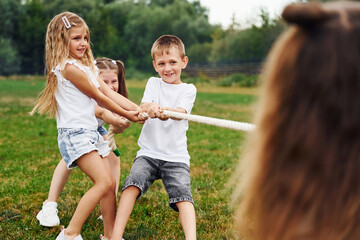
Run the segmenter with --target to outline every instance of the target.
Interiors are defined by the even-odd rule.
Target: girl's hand
[[[125,117],[129,120],[133,122],[138,122],[142,120],[139,117],[139,111],[127,111],[127,113]]]
[[[144,116],[143,112],[133,111],[128,111],[127,114],[129,116],[126,116],[130,121],[135,122],[142,124],[145,122],[148,117],[148,116],[146,113]]]
[[[149,116],[146,112],[142,111],[139,113],[139,118],[140,120],[136,123],[144,124],[146,120],[147,120]]]
[[[130,126],[130,121],[127,119],[123,117],[116,117],[116,118],[113,124],[112,123],[113,128],[113,132],[116,134],[124,132],[124,130]]]

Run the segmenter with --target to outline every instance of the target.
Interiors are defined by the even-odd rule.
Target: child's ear
[[[188,63],[188,59],[189,60],[187,56],[185,56],[182,60],[183,64],[182,69],[185,69]]]
[[[157,71],[156,66],[156,64],[154,60],[153,59],[152,63],[155,70],[156,71]]]

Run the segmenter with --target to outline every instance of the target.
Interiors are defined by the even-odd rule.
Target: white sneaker
[[[55,202],[49,202],[45,201],[43,204],[41,211],[38,213],[36,217],[39,221],[40,225],[47,227],[52,227],[56,226],[60,224],[60,222],[59,218],[57,214],[58,212],[57,207],[57,203]]]
[[[61,231],[57,237],[56,240],[68,240],[65,235],[65,228],[62,227]],[[82,240],[84,239],[80,236],[82,235],[78,235],[78,236],[73,239],[76,240]]]

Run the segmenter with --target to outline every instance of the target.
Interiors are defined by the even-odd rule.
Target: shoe
[[[60,224],[60,220],[57,214],[58,212],[57,207],[57,203],[55,202],[49,202],[45,201],[43,204],[42,208],[36,217],[39,221],[40,225],[47,227],[52,227],[56,226]]]
[[[61,231],[57,237],[56,240],[68,240],[65,235],[65,228],[63,227],[62,226]],[[82,240],[84,239],[80,236],[82,235],[78,235],[78,236],[73,239],[76,240]]]

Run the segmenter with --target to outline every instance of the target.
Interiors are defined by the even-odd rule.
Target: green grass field
[[[29,116],[28,112],[32,109],[37,95],[43,87],[44,82],[34,79],[26,80],[18,79],[0,79],[0,220],[0,239],[55,239],[61,227],[49,228],[41,227],[36,219],[36,215],[47,197],[49,186],[54,169],[61,157],[58,151],[56,121],[40,115]],[[188,133],[188,147],[191,159],[192,192],[195,203],[198,239],[236,239],[233,221],[233,211],[230,204],[232,188],[228,183],[238,164],[246,133],[207,125],[190,122]],[[185,239],[177,214],[168,207],[168,196],[160,180],[156,181],[146,194],[137,201],[124,235],[125,240],[142,239]],[[252,104],[256,98],[256,89],[224,88],[213,86],[199,86],[197,97],[192,113],[202,115],[246,122],[252,121]],[[78,169],[74,169],[60,197],[58,207],[61,224],[67,226],[80,198],[91,187],[91,181]],[[133,123],[124,133],[116,136],[116,142],[121,152],[121,187],[129,172],[138,148],[137,141],[142,125]],[[98,206],[88,219],[82,229],[83,239],[99,239],[99,234],[103,232],[102,222],[96,219],[101,214]],[[136,82],[128,81],[130,99],[136,103],[140,102],[146,82]]]

